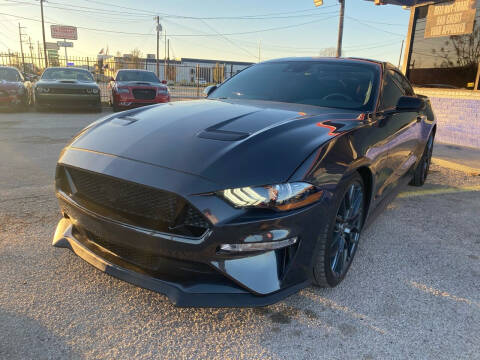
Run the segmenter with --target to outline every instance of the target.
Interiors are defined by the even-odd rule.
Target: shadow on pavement
[[[0,358],[13,360],[16,359],[56,359],[60,358],[71,359],[82,359],[83,357],[76,353],[64,342],[56,335],[43,326],[37,321],[19,314],[11,313],[0,309]]]

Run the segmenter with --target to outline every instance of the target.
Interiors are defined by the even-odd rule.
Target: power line
[[[216,33],[226,41],[236,47],[253,57],[255,58],[255,55],[254,55],[249,51],[232,41],[226,36],[222,34],[221,34],[215,29],[206,22],[206,20],[201,20],[205,25]]]
[[[367,26],[371,29],[372,29],[383,32],[393,35],[400,36],[404,37],[406,35],[393,32],[388,31],[383,29],[378,28],[370,24],[371,23],[364,22],[356,18],[349,16],[344,16],[346,17],[361,24],[365,26]]]
[[[220,35],[227,36],[242,35],[272,31],[287,29],[315,23],[317,22],[334,18],[336,16],[330,16],[325,18],[294,24],[256,30],[242,32],[210,34],[177,34],[169,35],[169,37],[215,37]],[[79,29],[94,31],[105,32],[128,35],[149,36],[153,33],[137,33],[114,30],[102,29],[79,26],[76,27]],[[32,18],[0,12],[0,16],[1,15],[9,16],[21,19],[34,21],[39,22],[40,20]],[[55,24],[51,22],[47,22],[47,23]]]
[[[52,1],[48,1],[48,7],[51,8],[72,11],[91,13],[97,14],[101,13],[109,15],[125,15],[129,17],[133,15],[147,17],[157,14],[159,14],[163,17],[167,17],[183,19],[204,20],[230,20],[234,19],[241,20],[253,20],[276,19],[280,19],[302,17],[314,17],[323,15],[328,13],[316,11],[316,14],[308,14],[292,15],[295,13],[315,10],[317,9],[313,9],[296,11],[279,13],[255,15],[235,16],[202,17],[187,16],[157,12],[147,12],[147,11],[114,5],[109,5],[134,11],[133,13],[129,12],[91,7],[76,5],[70,5],[67,7],[61,6],[65,4]],[[4,0],[6,1],[18,4],[37,6],[36,4],[31,2],[11,0]],[[327,6],[322,9],[338,6],[338,4]],[[281,14],[289,14],[285,16],[276,16]]]
[[[268,16],[285,15],[290,15],[299,13],[312,12],[319,11],[315,8],[309,8],[307,9],[281,12],[262,14],[253,15],[233,16],[202,17],[198,17],[181,15],[171,14],[159,12],[151,12],[144,10],[140,10],[140,11],[148,13],[149,15],[153,14],[157,14],[161,15],[165,17],[174,17],[188,19],[206,20],[227,19],[246,19],[264,17]],[[124,9],[128,10],[139,11],[139,9],[132,8],[104,2],[93,0],[83,0],[85,1],[107,6],[113,6]],[[335,5],[324,6],[323,9],[338,6],[337,4],[333,4]]]

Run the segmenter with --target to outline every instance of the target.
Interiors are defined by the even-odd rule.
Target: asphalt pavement
[[[186,309],[173,307],[165,296],[133,286],[102,273],[68,251],[50,246],[55,226],[60,217],[53,189],[54,169],[60,150],[77,131],[104,114],[58,113],[23,113],[19,114],[0,114],[0,359],[334,359],[480,359],[480,176],[467,172],[462,168],[434,166],[424,188],[408,187],[363,234],[356,258],[345,281],[335,289],[308,288],[275,305],[254,309]],[[448,161],[455,163],[455,156]]]

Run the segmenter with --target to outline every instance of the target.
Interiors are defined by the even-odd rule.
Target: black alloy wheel
[[[333,238],[329,248],[330,266],[333,274],[339,277],[344,275],[350,264],[355,253],[360,235],[363,217],[363,212],[364,198],[362,184],[354,182],[348,188],[337,214],[333,234]]]
[[[358,245],[364,221],[365,197],[364,185],[361,177],[357,172],[347,183],[337,200],[337,212],[332,220],[328,233],[319,237],[319,252],[314,265],[313,274],[314,283],[319,286],[326,287],[333,287],[337,285],[342,281],[349,269],[355,255]]]
[[[429,170],[431,163],[431,161],[433,150],[434,137],[432,133],[429,138],[425,147],[424,152],[420,161],[416,168],[412,179],[409,185],[418,186],[422,186],[425,182],[428,175]]]

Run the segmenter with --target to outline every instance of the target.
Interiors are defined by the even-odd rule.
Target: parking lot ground
[[[480,150],[472,148],[459,146],[448,144],[437,144],[434,150],[433,156],[434,160],[438,165],[449,168],[459,170],[476,175],[480,175]]]
[[[99,114],[26,113],[22,114],[0,114],[0,359],[348,359],[480,359],[480,177],[463,171],[433,165],[426,185],[421,188],[408,187],[363,234],[357,255],[348,276],[339,287],[332,289],[308,288],[272,306],[254,309],[208,309],[174,308],[165,296],[136,287],[100,272],[67,250],[52,248],[51,243],[56,223],[60,217],[53,189],[54,167],[60,150],[77,131],[97,118]]]

